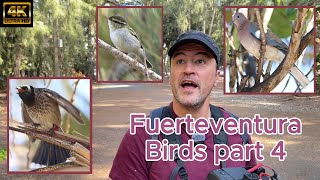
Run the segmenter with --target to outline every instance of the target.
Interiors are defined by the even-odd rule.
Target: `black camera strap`
[[[214,144],[223,144],[228,145],[228,136],[224,130],[222,126],[218,135],[214,135]],[[216,123],[219,119],[220,118],[224,118],[224,116],[221,109],[215,106],[210,104],[211,117],[213,117]],[[249,137],[247,133],[247,131],[245,128],[244,134],[240,135],[243,141],[243,144],[247,144],[248,142]],[[228,112],[229,116],[237,120],[239,119],[239,118],[231,113]],[[226,168],[226,161],[221,161],[221,164],[222,168]],[[224,155],[225,153],[223,149],[221,152],[220,150],[220,155]]]
[[[228,136],[225,132],[222,126],[218,135],[214,135],[214,144],[228,144]],[[217,123],[218,119],[219,121],[219,118],[223,117],[223,115],[221,111],[218,107],[211,105],[210,106],[211,115]],[[226,168],[226,161],[221,161],[221,164],[222,168]],[[225,153],[223,149],[221,152],[220,150],[220,155],[224,155]]]
[[[170,180],[174,180],[178,173],[181,179],[182,180],[188,180],[188,175],[185,169],[183,161],[179,158],[178,153],[178,152],[176,149],[174,159],[177,164],[177,167],[174,168],[170,175]],[[160,121],[161,120],[166,117],[170,117],[170,118],[174,119],[172,114],[171,107],[169,106],[165,106],[152,111],[150,114],[151,122],[151,127],[153,130],[154,126],[154,118],[159,117],[160,117]],[[168,135],[161,133],[163,139],[167,139],[168,140],[168,144],[178,144],[179,146],[182,145],[182,140],[180,135],[176,135],[175,133]],[[151,139],[156,140],[158,140],[158,135],[151,135]],[[151,168],[151,164],[150,167],[148,168]]]

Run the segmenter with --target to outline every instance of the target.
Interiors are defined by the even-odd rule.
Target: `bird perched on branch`
[[[27,123],[31,123],[36,126],[39,126],[52,132],[57,131],[62,131],[61,127],[61,116],[59,106],[65,109],[68,113],[72,115],[77,122],[84,125],[84,121],[81,116],[80,111],[66,99],[54,91],[44,88],[34,88],[33,86],[25,85],[16,88],[20,97],[22,101],[21,105],[22,109],[23,122]],[[44,165],[52,165],[65,162],[70,156],[69,150],[63,148],[43,141],[41,141],[36,153],[32,161],[37,164]],[[33,142],[36,140],[31,137],[31,141]]]
[[[251,22],[240,12],[237,12],[233,15],[232,20],[236,25],[238,32],[238,37],[240,42],[247,51],[251,54],[257,58],[260,58],[260,53],[261,41],[260,37],[255,36],[257,33],[260,34],[260,31],[258,27],[255,23]],[[265,57],[267,60],[276,61],[279,63],[282,62],[288,52],[288,46],[278,37],[267,28],[266,37],[266,48]],[[300,71],[296,65],[291,68],[290,73],[299,83],[303,88],[307,86],[311,81]]]
[[[142,45],[140,40],[137,35],[134,31],[128,24],[124,18],[120,16],[112,16],[108,18],[108,22],[110,33],[110,37],[112,42],[116,47],[118,49],[123,52],[127,54],[131,57],[135,57],[140,63],[144,65],[144,59],[146,59],[147,68],[152,68],[152,65],[146,57],[145,51]]]

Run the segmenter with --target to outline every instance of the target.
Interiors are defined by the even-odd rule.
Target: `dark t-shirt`
[[[129,129],[122,140],[115,158],[113,164],[109,177],[114,180],[122,179],[153,180],[160,180],[158,179],[168,180],[170,179],[170,175],[172,171],[177,165],[177,163],[173,161],[163,161],[161,160],[150,163],[145,160],[145,141],[151,139],[149,134],[147,134],[144,128],[137,128],[136,135],[130,135]],[[197,179],[201,180],[206,178],[209,172],[213,170],[221,168],[221,166],[214,166],[213,155],[214,135],[209,127],[209,133],[206,134],[204,143],[207,147],[206,151],[207,155],[207,159],[203,161],[185,161],[184,164],[187,173],[190,180]],[[234,162],[229,159],[226,163],[228,167],[239,167],[252,166],[256,165],[256,161],[254,157],[254,153],[255,152],[251,151],[251,161],[240,161]],[[228,135],[228,145],[237,144],[242,144],[243,140],[239,134],[234,135]],[[182,131],[181,135],[183,144],[187,144],[188,140],[192,137],[186,133],[184,123],[182,126]],[[250,136],[249,137],[249,143],[252,143]],[[180,179],[179,175],[176,175],[177,179]],[[161,136],[159,136],[159,140],[162,140]]]

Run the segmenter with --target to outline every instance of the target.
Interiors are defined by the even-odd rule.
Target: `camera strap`
[[[182,180],[188,180],[188,175],[185,169],[183,161],[182,162],[178,155],[178,151],[177,150],[173,153],[175,153],[175,157],[174,159],[177,164],[177,167],[174,168],[170,175],[170,180],[174,180],[178,173],[181,179]],[[170,118],[174,119],[172,114],[171,107],[169,106],[165,106],[154,110],[150,113],[151,123],[151,127],[153,130],[154,126],[154,118],[159,117],[160,119],[161,120],[166,117],[170,117]],[[182,145],[182,140],[180,135],[176,135],[175,133],[168,135],[164,135],[162,132],[161,134],[163,139],[167,139],[168,140],[168,144],[178,144],[179,146]],[[158,135],[151,135],[151,139],[156,140],[158,140]],[[151,164],[150,167],[148,168],[151,168]]]
[[[239,118],[231,113],[228,113],[222,109],[210,104],[211,117],[213,117],[216,122],[220,119],[218,118],[226,118],[231,117],[237,120],[239,119]],[[223,144],[228,145],[228,136],[224,130],[222,126],[218,135],[214,135],[214,144]],[[244,134],[240,135],[243,141],[243,144],[247,144],[248,142],[248,136],[247,131],[245,128]],[[227,166],[226,161],[221,161],[221,164],[222,168],[226,168]],[[221,152],[220,150],[220,155],[224,155],[225,153],[223,149]]]

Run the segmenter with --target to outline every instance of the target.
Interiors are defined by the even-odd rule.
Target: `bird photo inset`
[[[257,22],[255,12],[253,8],[242,8],[234,12],[231,10],[228,12],[233,13],[230,24],[227,24],[227,36],[230,56],[230,60],[226,60],[231,67],[236,65],[239,73],[229,72],[228,80],[232,81],[238,80],[238,87],[236,88],[236,92],[254,92],[254,83],[250,87],[246,82],[248,74],[257,74],[257,72],[246,72],[247,66],[258,66],[257,60],[260,60],[262,39],[260,29]],[[273,25],[273,29],[278,33],[285,34],[283,38],[279,38],[279,36],[268,28],[268,23],[272,25],[276,22],[275,18],[280,18],[285,15],[289,10],[296,13],[292,15],[294,18],[297,13],[297,9],[278,9],[269,8],[265,9],[260,9],[263,27],[265,35],[266,44],[265,48],[266,48],[263,61],[263,72],[260,83],[267,79],[277,67],[285,58],[288,53],[292,26],[286,26],[287,31],[283,32],[285,28],[279,26]],[[299,54],[295,64],[291,68],[285,79],[274,89],[270,92],[289,92],[293,93],[298,92],[312,92],[313,86],[312,79],[312,73],[308,73],[309,71],[313,71],[314,58],[313,57],[313,46],[311,45],[303,53]],[[305,27],[304,29],[303,35],[307,35],[313,27],[313,15],[307,17],[305,25],[309,20],[309,27]],[[250,61],[250,65],[246,60],[248,56],[247,53],[255,58],[255,62]],[[226,92],[234,92],[234,87],[228,87]],[[288,18],[283,21],[289,21],[293,24],[295,19],[291,20]],[[249,68],[252,70],[257,71],[259,68]],[[234,31],[230,30],[232,26],[234,26]],[[234,47],[238,43],[238,49]],[[241,78],[235,77],[240,74]],[[233,68],[229,69],[235,71],[235,68]],[[236,62],[231,63],[232,60]]]
[[[161,8],[113,8],[98,8],[98,46],[99,44],[97,61],[98,77],[98,81],[118,82],[157,81],[161,81],[162,61],[162,13]],[[107,50],[100,46],[100,41],[102,41],[110,46]]]
[[[22,122],[30,125],[37,129],[40,128],[47,132],[52,136],[59,132],[65,133],[63,129],[65,129],[66,125],[74,125],[79,127],[79,129],[88,129],[88,125],[89,123],[85,114],[77,106],[80,102],[77,98],[79,94],[76,94],[77,91],[86,97],[89,98],[87,93],[88,91],[82,94],[79,89],[77,90],[77,86],[90,88],[89,80],[82,80],[76,81],[73,94],[74,94],[71,100],[57,92],[49,88],[43,88],[37,87],[36,80],[29,80],[29,82],[35,85],[22,85],[16,86],[16,96],[11,97],[17,101],[20,101],[21,113]],[[72,157],[70,149],[65,148],[42,140],[37,140],[31,136],[29,136],[30,143],[35,145],[35,152],[33,157],[29,157],[29,153],[26,153],[27,158],[30,162],[28,164],[34,163],[33,164],[42,166],[51,166],[66,162],[68,158]],[[62,113],[62,109],[66,115],[71,117],[67,123]],[[16,80],[12,80],[11,85],[21,84]],[[51,80],[54,82],[48,82],[57,85],[59,84],[59,80]],[[88,103],[87,107],[81,107],[81,109],[89,110],[90,105]],[[15,116],[11,118],[14,120],[20,118]],[[81,81],[89,81],[83,83]],[[77,105],[73,103],[77,101]],[[60,80],[67,82],[67,80]],[[16,141],[14,138],[12,141]]]

